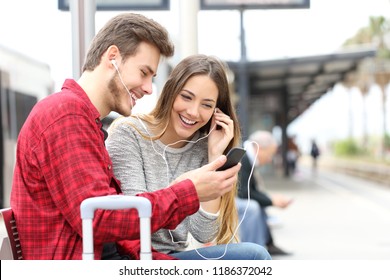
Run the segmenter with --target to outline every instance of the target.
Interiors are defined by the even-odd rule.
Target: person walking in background
[[[311,146],[310,154],[312,158],[312,171],[315,172],[316,172],[317,168],[317,162],[318,158],[320,155],[320,151],[318,146],[315,140],[316,139],[312,139]]]
[[[238,192],[238,196],[243,199],[249,198],[256,201],[259,205],[262,212],[261,219],[259,222],[266,232],[265,245],[268,251],[272,255],[287,255],[289,253],[276,246],[269,226],[267,221],[268,217],[266,210],[266,208],[272,206],[280,208],[285,208],[289,206],[292,200],[281,194],[270,195],[265,192],[264,187],[264,182],[257,168],[272,162],[273,157],[277,149],[277,142],[269,131],[257,131],[250,135],[248,140],[244,142],[244,146],[246,149],[246,154],[241,162],[242,166],[239,175],[239,180],[240,184]],[[254,169],[252,175],[253,163],[256,168]]]
[[[292,136],[288,138],[287,145],[287,161],[289,173],[292,175],[294,175],[297,169],[297,163],[300,156],[300,152],[298,146],[295,141],[295,136]]]

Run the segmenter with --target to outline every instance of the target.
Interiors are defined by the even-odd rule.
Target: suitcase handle
[[[151,204],[149,200],[143,197],[132,196],[116,195],[109,195],[107,196],[93,197],[85,199],[81,204],[80,208],[81,212],[81,218],[84,219],[86,218],[93,219],[95,210],[97,209],[116,210],[134,208],[138,209],[139,217],[151,217]]]
[[[94,214],[97,209],[114,210],[137,208],[140,219],[140,233],[141,249],[140,256],[142,260],[152,260],[151,247],[151,226],[150,222],[151,214],[151,203],[147,198],[134,196],[114,195],[108,195],[110,196],[93,197],[85,199],[80,205],[80,209],[82,221],[83,239],[83,259],[94,260],[93,239],[93,222]]]

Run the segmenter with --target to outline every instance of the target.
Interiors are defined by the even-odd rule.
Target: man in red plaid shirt
[[[88,52],[81,77],[78,81],[69,79],[65,81],[60,92],[53,94],[36,104],[20,132],[17,145],[17,156],[11,196],[11,206],[14,212],[18,227],[24,259],[82,259],[82,230],[80,214],[80,204],[85,199],[91,197],[116,194],[121,195],[120,182],[114,177],[112,163],[105,148],[101,120],[112,111],[128,116],[139,98],[152,93],[152,79],[156,74],[160,56],[169,57],[173,55],[174,49],[167,32],[162,26],[152,20],[137,14],[126,13],[117,16],[110,20],[95,37]],[[139,194],[152,202],[152,233],[161,228],[174,229],[185,217],[198,211],[200,201],[209,201],[231,190],[236,179],[240,164],[225,171],[215,172],[225,161],[227,157],[221,156],[218,160],[183,175],[168,188],[156,192]],[[94,219],[94,237],[95,259],[102,259],[103,247],[121,240],[130,239],[136,240],[140,238],[138,216],[136,210],[113,211],[109,210],[97,210]],[[119,255],[108,256],[108,258],[138,258],[138,250],[130,250]],[[155,252],[154,259],[165,259],[169,257]]]

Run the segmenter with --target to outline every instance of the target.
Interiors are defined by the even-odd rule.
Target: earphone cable
[[[167,168],[167,178],[168,182],[167,187],[169,184],[169,165],[167,161],[165,156],[167,148],[181,142],[193,143],[195,144],[201,140],[207,138],[216,127],[216,123],[212,128],[207,135],[200,138],[195,141],[187,140],[179,140],[173,143],[165,145],[162,154],[157,151],[154,145],[152,137],[143,121],[136,114],[136,117],[143,127],[148,135],[153,149],[157,154],[161,156],[165,163]],[[238,224],[230,240],[225,245],[224,253],[221,256],[213,258],[208,258],[204,256],[199,252],[197,248],[194,248],[199,256],[206,260],[217,260],[222,258],[226,255],[227,251],[228,244],[232,242],[236,235],[246,215],[247,210],[249,206],[250,198],[250,188],[249,186],[250,180],[254,171],[255,164],[255,160],[254,160],[247,184],[248,193],[247,202],[242,218]],[[118,69],[114,63],[114,65],[122,84],[131,98],[131,94],[129,90],[124,83],[124,82]],[[174,239],[171,230],[168,231],[171,237],[172,243],[186,243],[189,241],[174,241]],[[257,143],[252,142],[256,144],[257,148],[255,159],[256,159],[259,151],[259,147]],[[131,109],[133,109],[133,103],[131,102]]]

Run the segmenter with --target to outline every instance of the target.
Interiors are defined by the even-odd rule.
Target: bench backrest
[[[19,236],[17,228],[15,219],[11,208],[0,209],[0,241],[1,245],[0,250],[0,260],[19,260],[23,259]]]

